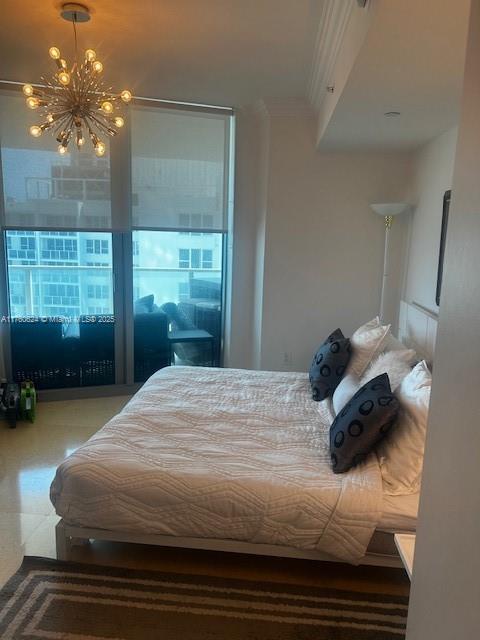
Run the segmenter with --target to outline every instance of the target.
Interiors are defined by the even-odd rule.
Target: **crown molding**
[[[354,0],[325,0],[316,39],[309,83],[308,96],[309,101],[315,110],[319,110],[326,94],[344,35],[349,18],[356,4]]]

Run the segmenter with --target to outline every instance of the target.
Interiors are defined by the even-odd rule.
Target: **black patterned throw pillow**
[[[351,352],[350,343],[349,339],[345,337],[340,329],[336,329],[325,341],[318,349],[314,356],[310,367],[309,376],[312,392],[312,398],[316,401],[321,401],[332,395],[342,378],[344,374],[350,358]]]
[[[363,461],[383,437],[390,431],[396,420],[399,408],[398,401],[391,391],[388,374],[384,373],[369,381],[358,391],[338,414],[330,428],[330,450],[333,473],[343,473]]]

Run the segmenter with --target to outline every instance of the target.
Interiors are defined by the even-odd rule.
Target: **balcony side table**
[[[214,345],[215,339],[213,335],[206,331],[201,329],[193,329],[191,330],[182,330],[170,331],[168,334],[168,339],[170,347],[170,363],[174,362],[174,352],[173,345],[177,343],[199,343],[201,342],[210,343],[211,355],[211,362],[210,366],[214,367]]]

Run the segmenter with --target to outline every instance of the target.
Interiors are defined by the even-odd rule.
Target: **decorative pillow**
[[[333,394],[332,400],[334,413],[337,414],[341,411],[359,389],[361,387],[360,380],[355,374],[351,373],[344,376],[336,388]]]
[[[405,495],[418,492],[420,488],[424,448],[432,378],[426,362],[422,361],[404,378],[396,394],[400,405],[398,424],[395,429],[378,447],[377,452],[381,470],[385,492],[389,495]]]
[[[352,352],[352,356],[346,373],[354,373],[358,376],[361,377],[372,360],[383,351],[390,335],[390,325],[382,326],[378,317],[363,325],[357,329],[350,339]]]
[[[336,329],[319,348],[315,354],[310,368],[309,377],[312,390],[312,398],[316,401],[321,401],[332,395],[344,374],[350,358],[350,343],[349,339],[344,337],[340,329]]]
[[[376,359],[372,361],[361,379],[360,385],[361,385],[383,373],[387,373],[392,391],[395,392],[403,380],[411,371],[416,355],[415,350],[401,350],[387,351],[379,355]]]
[[[330,450],[333,473],[342,473],[364,461],[380,440],[386,435],[393,425],[397,417],[399,405],[390,388],[388,374],[384,373],[363,385],[336,417],[330,428]]]

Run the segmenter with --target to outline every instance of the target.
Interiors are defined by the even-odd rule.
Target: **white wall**
[[[378,313],[383,259],[384,221],[370,210],[370,202],[403,200],[410,177],[410,156],[405,154],[365,153],[321,154],[315,148],[315,119],[302,102],[281,106],[267,104],[267,114],[256,118],[256,127],[248,127],[246,120],[237,127],[239,149],[237,170],[235,262],[233,289],[237,302],[236,330],[232,332],[232,356],[228,365],[278,370],[307,370],[313,353],[320,341],[339,325],[348,336],[358,326]],[[392,276],[387,314],[395,325],[402,282],[402,263],[407,221],[399,217],[392,232]],[[255,149],[248,150],[241,132],[254,132]],[[248,209],[244,189],[249,190],[248,206],[255,206],[254,214]],[[254,247],[256,257],[252,265],[251,253]],[[252,183],[256,171],[257,185]]]
[[[410,242],[404,299],[408,302],[416,302],[433,311],[439,311],[435,299],[443,200],[444,192],[452,187],[455,152],[458,129],[453,128],[425,145],[415,154],[413,162],[412,183],[410,199],[414,206],[414,212],[411,218]]]
[[[480,134],[480,0],[472,0],[463,103],[453,181],[453,195],[450,212],[432,394],[423,473],[422,488],[407,636],[407,640],[472,640],[480,636],[480,480],[479,463],[480,441],[479,417],[480,359],[479,323],[480,313]]]

